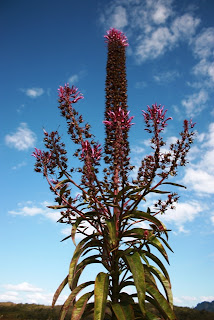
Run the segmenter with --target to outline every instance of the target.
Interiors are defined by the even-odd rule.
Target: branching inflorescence
[[[127,37],[120,31],[113,28],[108,31],[105,37],[108,48],[106,87],[106,105],[104,121],[106,135],[104,149],[99,142],[95,142],[88,123],[84,123],[83,118],[75,108],[76,103],[84,97],[76,87],[67,85],[59,88],[59,107],[61,114],[67,121],[68,133],[76,147],[74,154],[83,165],[76,168],[69,168],[67,152],[58,132],[54,131],[50,133],[44,132],[44,141],[47,151],[35,150],[33,155],[36,159],[35,172],[42,172],[47,180],[51,190],[55,195],[56,205],[49,207],[55,209],[60,209],[61,215],[59,222],[73,225],[70,236],[75,244],[75,233],[80,233],[83,238],[76,247],[70,266],[68,275],[62,283],[56,293],[53,300],[53,306],[67,282],[72,292],[62,307],[61,320],[63,320],[70,306],[72,311],[72,319],[86,319],[88,314],[93,313],[96,320],[103,320],[105,315],[110,319],[159,319],[147,307],[146,300],[154,306],[162,319],[175,319],[169,276],[162,262],[150,251],[155,247],[168,262],[167,254],[161,241],[170,248],[163,236],[168,237],[167,229],[162,222],[155,217],[159,213],[163,213],[169,208],[173,208],[178,199],[177,194],[159,189],[162,184],[180,186],[167,180],[177,174],[178,166],[186,165],[186,156],[192,143],[194,134],[191,129],[195,126],[191,121],[184,120],[184,127],[176,143],[171,144],[168,151],[162,151],[166,143],[161,135],[171,118],[166,116],[167,110],[156,104],[147,107],[147,111],[143,111],[143,116],[146,126],[145,130],[151,134],[151,153],[143,158],[136,179],[132,181],[129,177],[129,173],[133,168],[130,164],[128,134],[131,127],[133,118],[127,109],[127,87],[125,59],[125,50],[128,45]],[[101,263],[107,272],[100,272],[95,280],[79,285],[79,278],[85,267],[92,263]],[[139,210],[139,206],[145,206],[145,200],[148,194],[154,192],[164,195],[165,199],[157,201],[152,209]],[[76,302],[76,296],[81,289],[94,283],[94,290],[83,295]],[[103,179],[100,179],[99,166],[103,158],[105,163]],[[165,297],[160,293],[155,278],[159,280],[164,289]],[[135,287],[136,293],[128,294],[125,289],[131,285]],[[73,172],[79,172],[80,176],[79,182],[74,181]],[[92,295],[94,295],[94,304],[86,304]],[[149,222],[148,227],[141,228],[141,222]],[[138,298],[138,304],[133,300],[134,296]],[[152,263],[158,265],[158,270]]]

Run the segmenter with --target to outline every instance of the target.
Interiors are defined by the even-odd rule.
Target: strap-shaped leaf
[[[167,278],[165,278],[163,274],[158,269],[153,266],[150,266],[149,269],[146,265],[146,268],[151,272],[158,278],[162,285],[166,294],[168,301],[172,309],[173,307],[173,298],[171,289],[171,285]]]
[[[131,272],[133,276],[134,281],[137,292],[139,304],[141,310],[143,315],[145,316],[145,292],[146,288],[145,287],[145,282],[144,267],[141,260],[140,256],[138,252],[133,253],[135,254],[129,255],[125,255],[125,259],[127,262]]]
[[[142,255],[145,255],[158,265],[161,270],[166,278],[168,279],[169,282],[170,280],[170,279],[167,271],[165,267],[161,261],[153,254],[147,251],[143,250],[139,253]]]
[[[166,240],[162,237],[159,237],[159,239],[161,239],[166,246],[170,251],[174,253],[173,251]]]
[[[158,226],[158,227],[163,226],[162,222],[158,219],[150,214],[146,212],[138,210],[135,210],[135,211],[129,214],[127,212],[123,218],[124,219],[130,218],[143,219],[147,221],[149,221],[153,223]]]
[[[98,255],[94,255],[86,258],[82,261],[76,266],[76,270],[73,278],[72,285],[72,289],[76,287],[79,279],[82,273],[86,266],[87,266],[93,263],[103,263],[95,258],[97,258],[100,256]]]
[[[108,233],[109,241],[110,245],[114,247],[117,243],[116,230],[116,226],[114,216],[112,219],[106,220],[106,224],[108,228],[109,234]]]
[[[53,308],[59,296],[63,289],[66,285],[68,282],[68,276],[66,276],[66,277],[60,285],[56,291],[54,295],[52,303],[52,306]]]
[[[129,304],[127,305],[116,303],[117,304],[112,304],[112,307],[113,311],[116,316],[118,320],[135,320],[134,312],[133,309],[132,305]]]
[[[148,240],[148,244],[150,244],[157,248],[159,251],[161,253],[168,263],[169,263],[168,256],[163,246],[159,240],[156,236],[152,236],[154,237],[150,237]]]
[[[180,184],[169,182],[164,182],[161,184],[171,185],[184,188],[186,189],[186,187]]]
[[[103,320],[105,313],[105,309],[107,300],[109,285],[109,278],[108,274],[101,272],[97,275],[95,282],[94,295],[95,298],[94,303],[94,319],[99,320]]]
[[[71,288],[73,289],[72,283],[73,283],[74,276],[76,272],[76,267],[79,259],[81,255],[87,248],[92,247],[100,246],[100,242],[101,241],[92,239],[93,240],[89,241],[95,235],[90,235],[82,240],[77,246],[75,250],[70,264],[68,278],[68,283],[70,287]]]
[[[146,319],[149,320],[160,320],[162,319],[158,316],[149,311],[146,311]]]
[[[153,297],[153,299],[151,299],[151,297],[146,296],[146,299],[154,305],[161,313],[166,319],[172,320],[176,320],[176,317],[169,303],[155,286],[149,283],[146,283],[146,291],[147,291],[149,295]]]
[[[74,320],[80,320],[85,309],[88,301],[94,293],[93,290],[92,292],[86,293],[77,300],[79,301],[77,301],[72,309],[71,319]]]
[[[136,238],[141,239],[145,238],[145,229],[141,228],[135,228],[128,230],[123,233],[123,237],[132,237]],[[148,231],[149,233],[148,238],[153,235],[153,231]]]
[[[70,307],[74,301],[74,300],[79,292],[84,288],[90,285],[94,284],[94,281],[90,281],[85,283],[84,283],[75,288],[68,297],[62,307],[60,318],[60,320],[64,320],[67,313]]]

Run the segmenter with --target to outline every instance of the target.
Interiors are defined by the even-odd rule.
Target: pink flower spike
[[[39,149],[35,148],[35,150],[32,154],[31,156],[35,157],[37,159],[41,158],[43,155],[42,151]]]
[[[129,45],[128,42],[128,40],[126,36],[120,31],[114,28],[111,28],[111,29],[107,31],[107,35],[104,36],[104,38],[108,39],[105,42],[110,44],[111,43],[115,42],[116,44],[116,42],[123,46],[124,46],[124,47]]]

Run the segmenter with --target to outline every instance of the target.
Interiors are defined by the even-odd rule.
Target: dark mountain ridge
[[[195,309],[200,311],[203,310],[211,312],[214,312],[214,301],[210,302],[204,301],[202,302],[197,304],[197,307],[196,305]]]

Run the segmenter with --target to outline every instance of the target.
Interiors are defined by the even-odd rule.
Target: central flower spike
[[[129,45],[128,42],[128,40],[126,36],[120,31],[114,28],[111,28],[111,29],[107,31],[107,35],[104,36],[104,38],[108,39],[104,42],[109,43],[116,42],[121,45],[124,46],[124,47]]]

